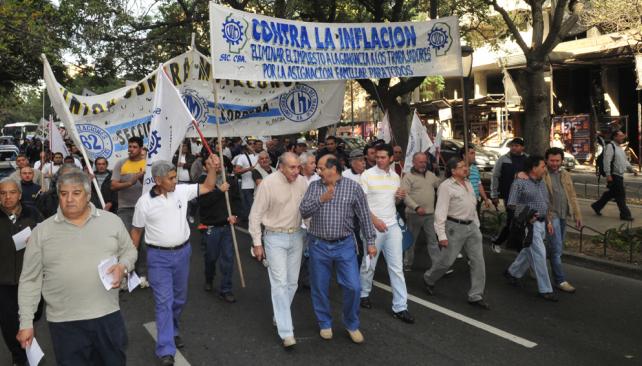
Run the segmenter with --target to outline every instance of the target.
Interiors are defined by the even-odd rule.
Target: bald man
[[[278,171],[267,176],[259,185],[249,217],[249,230],[252,237],[254,254],[257,260],[261,261],[266,257],[269,262],[268,272],[271,286],[271,295],[275,322],[284,347],[288,348],[297,344],[294,336],[292,319],[290,307],[298,286],[298,279],[303,249],[303,232],[300,227],[302,222],[299,206],[307,188],[306,179],[299,174],[300,162],[295,154],[286,151],[279,159],[279,167]],[[262,224],[265,228],[264,236],[261,229]]]

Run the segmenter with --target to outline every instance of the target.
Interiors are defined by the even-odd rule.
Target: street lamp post
[[[463,141],[464,139],[464,158],[467,165],[468,163],[468,153],[469,135],[469,131],[467,111],[467,100],[468,98],[466,94],[465,82],[470,76],[472,69],[473,55],[473,51],[472,47],[468,46],[461,46],[462,64],[462,75],[460,79],[463,104],[462,105],[462,112],[464,132]]]

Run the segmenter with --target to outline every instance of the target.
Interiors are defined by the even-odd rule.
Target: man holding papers
[[[44,298],[56,361],[57,365],[125,365],[127,337],[124,321],[120,313],[118,298],[120,282],[133,267],[137,256],[136,251],[122,221],[114,214],[98,209],[90,202],[91,190],[89,177],[80,170],[75,169],[60,176],[57,181],[59,204],[57,213],[37,226],[32,233],[26,248],[23,268],[19,283],[18,296],[20,327],[17,338],[23,348],[29,347],[34,339],[33,318],[42,294]],[[112,279],[112,289],[106,290],[101,281],[98,264],[113,257],[117,260],[107,270]]]
[[[19,329],[18,304],[18,284],[22,266],[26,240],[30,234],[30,230],[42,221],[42,216],[35,209],[22,206],[20,201],[21,197],[21,185],[12,179],[6,178],[0,181],[0,326],[3,338],[12,355],[13,365],[25,365],[27,361],[25,352],[21,347],[15,336]]]

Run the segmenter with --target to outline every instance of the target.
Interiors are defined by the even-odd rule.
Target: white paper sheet
[[[16,234],[12,236],[16,249],[16,251],[20,251],[26,247],[27,241],[31,235],[31,231],[32,232],[30,227],[26,227],[26,228]]]
[[[35,337],[34,337],[30,346],[26,349],[26,353],[28,360],[30,366],[37,366],[41,359],[43,358],[44,354]]]
[[[140,285],[141,282],[139,276],[135,273],[137,272],[130,272],[128,278],[128,291],[131,293],[136,287]]]
[[[114,279],[112,274],[106,272],[113,265],[117,264],[117,261],[116,257],[111,257],[104,260],[98,265],[98,272],[101,280],[106,290],[110,290],[112,287],[112,283]]]

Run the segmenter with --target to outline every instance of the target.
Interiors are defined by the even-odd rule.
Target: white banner
[[[415,153],[424,152],[433,147],[433,144],[428,135],[426,127],[421,122],[416,110],[413,112],[413,118],[409,134],[408,144],[407,144],[404,168],[404,172],[409,172],[413,165],[413,157]]]
[[[379,123],[379,127],[377,135],[377,139],[383,140],[386,142],[384,143],[389,143],[392,139],[392,133],[390,124],[389,120],[388,111],[384,114],[383,120]]]
[[[218,80],[216,84],[218,88],[219,105],[222,111],[221,136],[259,136],[297,133],[333,124],[340,120],[345,89],[345,81],[331,81],[306,83]],[[127,140],[134,135],[143,137],[146,144],[149,136],[156,79],[155,71],[139,82],[105,94],[90,96],[75,95],[60,85],[51,73],[45,69],[47,88],[59,89],[65,102],[53,105],[59,117],[66,107],[74,121],[81,141],[92,159],[101,156],[107,158],[111,166],[117,160],[127,156]],[[209,58],[196,51],[189,51],[166,62],[164,68],[173,83],[183,95],[183,100],[206,137],[217,137],[213,95],[210,79],[211,68]],[[197,133],[191,129],[187,136],[196,137]]]
[[[461,52],[458,17],[446,17],[430,21],[383,23],[316,23],[287,20],[244,12],[210,2],[210,17],[211,49],[216,76],[223,79],[285,81],[341,80],[439,75],[444,76],[462,76]]]

